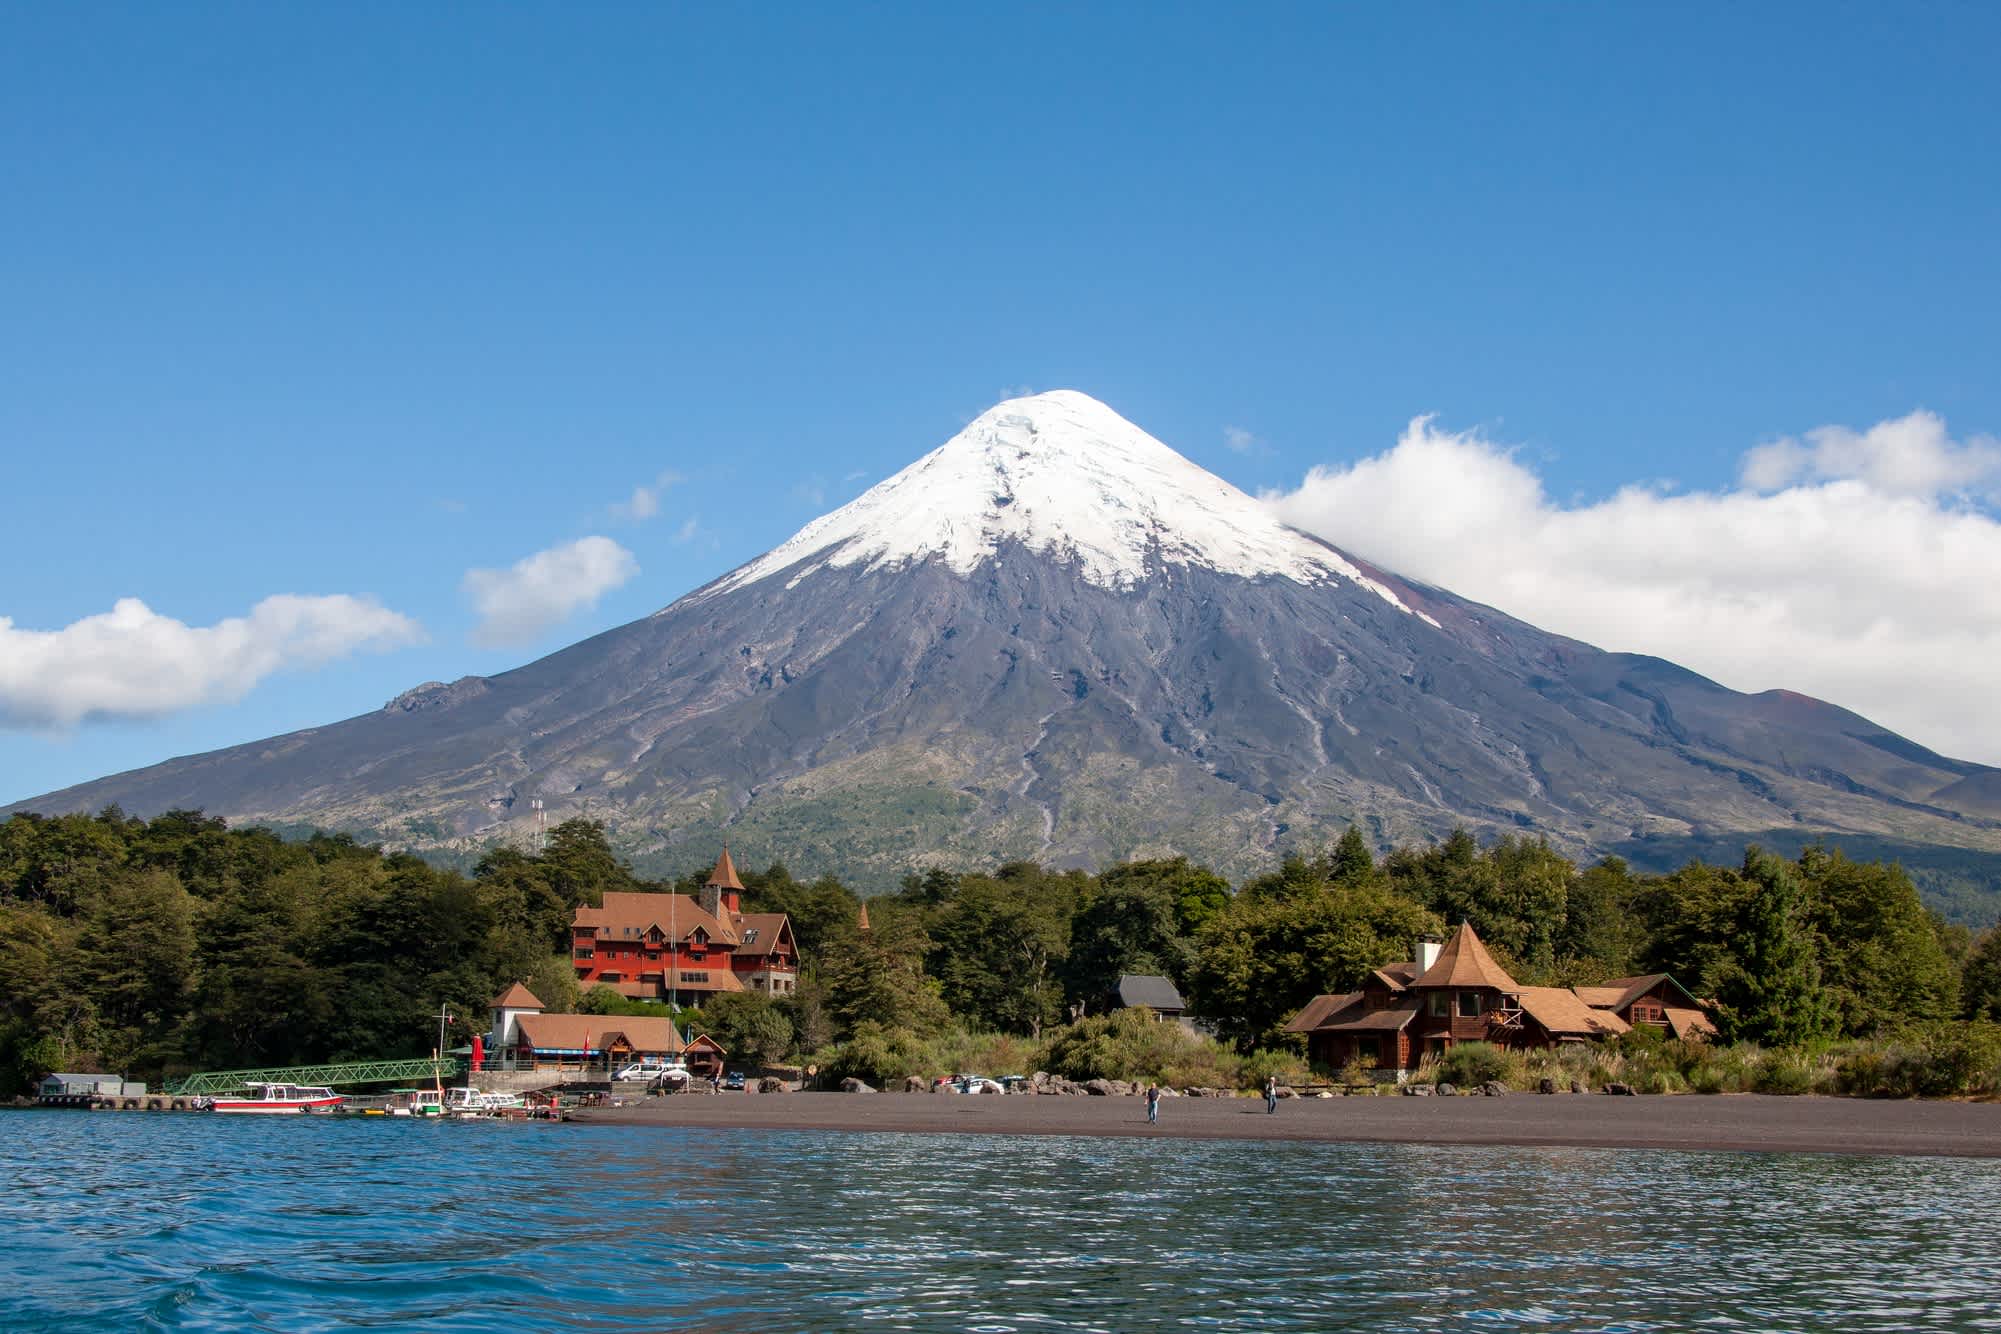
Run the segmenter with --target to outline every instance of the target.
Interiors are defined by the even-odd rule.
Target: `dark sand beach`
[[[826,1131],[1163,1137],[1668,1149],[2001,1157],[2001,1103],[1877,1101],[1815,1097],[1536,1095],[1437,1098],[1391,1097],[1286,1100],[1270,1115],[1260,1099],[1174,1098],[1163,1102],[1159,1125],[1149,1126],[1139,1097],[798,1093],[792,1094],[686,1094],[579,1112],[576,1121],[603,1124]]]

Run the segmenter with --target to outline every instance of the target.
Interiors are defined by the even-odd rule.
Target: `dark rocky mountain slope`
[[[1539,834],[1573,855],[1826,833],[2001,859],[2001,772],[1941,757],[1840,708],[1788,692],[1741,695],[1658,659],[1602,652],[1380,570],[1275,523],[1261,507],[1079,394],[1054,394],[1000,405],[953,441],[760,560],[654,614],[498,676],[417,687],[371,715],[106,778],[18,805],[47,813],[119,804],[134,814],[197,806],[232,819],[343,828],[406,847],[467,849],[531,835],[534,797],[552,822],[580,812],[604,819],[629,853],[685,861],[726,833],[741,855],[883,884],[922,860],[967,865],[1019,857],[1093,866],[1121,857],[1183,852],[1239,874],[1335,836],[1352,819],[1383,843],[1469,828]]]

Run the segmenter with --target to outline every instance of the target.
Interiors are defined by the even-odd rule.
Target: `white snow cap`
[[[1349,579],[1408,612],[1396,595],[1328,547],[1280,522],[1266,505],[1176,453],[1095,399],[1074,390],[1058,390],[1001,402],[944,444],[847,505],[812,522],[783,544],[710,586],[711,595],[760,580],[808,560],[795,580],[822,567],[894,568],[935,557],[963,575],[995,556],[1004,540],[1075,564],[1088,582],[1113,589],[1131,588],[1162,564],[1198,565],[1246,577],[1281,576],[1303,584]]]

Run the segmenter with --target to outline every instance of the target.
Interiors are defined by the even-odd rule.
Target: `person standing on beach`
[[[1278,1102],[1278,1087],[1275,1074],[1267,1077],[1265,1089],[1265,1096],[1268,1114],[1275,1113]]]
[[[1148,1124],[1157,1124],[1161,1091],[1157,1083],[1150,1083],[1145,1093]]]

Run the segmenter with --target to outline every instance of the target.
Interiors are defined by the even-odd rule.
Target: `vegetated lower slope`
[[[462,850],[530,836],[529,798],[544,800],[550,823],[578,813],[605,820],[620,848],[644,864],[725,832],[744,854],[881,887],[917,864],[988,865],[1018,857],[1071,866],[1182,852],[1239,877],[1359,822],[1379,846],[1469,829],[1537,833],[1568,854],[1731,846],[1775,832],[1875,840],[1874,847],[1950,848],[2001,883],[2001,818],[1992,810],[1997,771],[1939,756],[1844,710],[1788,692],[1742,695],[1658,659],[1600,652],[1433,588],[1412,584],[1278,524],[1259,506],[1081,395],[1046,395],[1001,406],[945,446],[766,556],[656,613],[508,673],[416,688],[371,715],[88,783],[14,808],[48,810],[200,808],[229,818],[338,828],[414,849]]]

